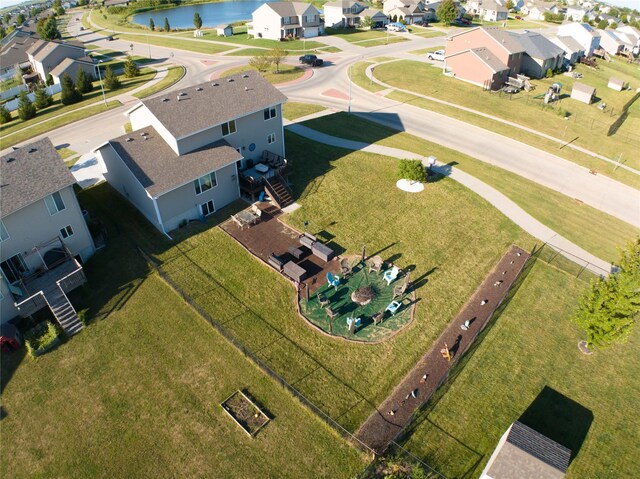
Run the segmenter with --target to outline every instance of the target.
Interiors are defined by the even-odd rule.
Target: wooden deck
[[[298,239],[301,234],[278,220],[282,212],[278,209],[265,202],[257,204],[263,212],[259,223],[251,227],[242,229],[231,219],[219,225],[223,230],[245,247],[248,251],[261,260],[269,267],[268,258],[273,253],[281,258],[286,262],[293,261],[307,271],[307,277],[303,282],[309,289],[309,294],[313,294],[319,287],[326,283],[326,274],[330,271],[335,274],[340,270],[339,263],[335,258],[328,262],[324,261],[317,257],[312,255],[310,250],[300,244]],[[300,260],[296,260],[287,250],[291,246],[301,249],[304,253]],[[306,293],[301,289],[301,295]]]

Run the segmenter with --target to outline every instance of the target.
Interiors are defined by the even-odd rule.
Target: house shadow
[[[9,383],[15,372],[27,355],[25,346],[23,344],[17,351],[9,352],[0,352],[0,395],[4,392],[5,387]],[[2,410],[5,415],[7,413]]]
[[[593,413],[588,409],[557,391],[549,387],[545,386],[533,402],[520,417],[518,421],[571,450],[571,462],[577,456],[593,421]]]

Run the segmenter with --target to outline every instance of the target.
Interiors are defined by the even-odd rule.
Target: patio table
[[[239,211],[235,216],[240,223],[241,223],[241,227],[247,226],[251,226],[258,222],[260,217],[254,213],[248,210]]]
[[[283,268],[283,273],[293,280],[300,282],[306,277],[306,270],[292,261],[288,261]]]
[[[266,173],[269,171],[269,167],[266,165],[262,163],[259,163],[254,166],[255,170],[259,172],[260,173]]]

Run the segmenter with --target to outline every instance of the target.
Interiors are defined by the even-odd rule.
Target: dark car
[[[113,36],[107,36],[106,39],[108,41],[112,41],[114,40]]]
[[[308,54],[300,57],[299,58],[300,63],[305,64],[307,64],[313,66],[320,66],[323,64],[323,60],[319,58],[315,55]]]

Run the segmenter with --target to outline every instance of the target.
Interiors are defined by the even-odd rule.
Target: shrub
[[[4,104],[0,106],[0,124],[4,124],[10,122],[12,119],[11,113],[7,110]]]
[[[553,76],[553,72],[551,68],[548,68],[545,74],[546,79],[547,78],[551,78]]]
[[[37,325],[33,328],[25,333],[25,346],[29,355],[33,358],[45,352],[55,344],[59,335],[59,331],[51,321],[47,321]]]
[[[127,55],[127,58],[124,64],[124,74],[126,78],[132,78],[137,76],[141,73],[140,72],[138,67],[130,55]]]
[[[398,167],[398,177],[401,179],[405,179],[414,182],[426,182],[426,171],[424,166],[420,160],[400,160]]]
[[[104,86],[110,90],[116,89],[120,87],[120,81],[113,71],[110,65],[107,65],[105,71],[103,78]]]
[[[18,115],[21,120],[25,121],[30,119],[36,116],[36,107],[33,105],[26,92],[22,92],[19,97]]]
[[[82,94],[79,92],[70,76],[66,73],[62,76],[61,84],[62,88],[61,93],[61,101],[64,105],[68,105],[76,103],[82,99]]]
[[[39,110],[46,108],[52,104],[53,100],[44,87],[40,84],[38,84],[35,94],[34,105]]]
[[[249,61],[249,65],[259,71],[259,72],[263,72],[267,71],[271,63],[271,59],[267,56],[266,52],[252,57]]]

